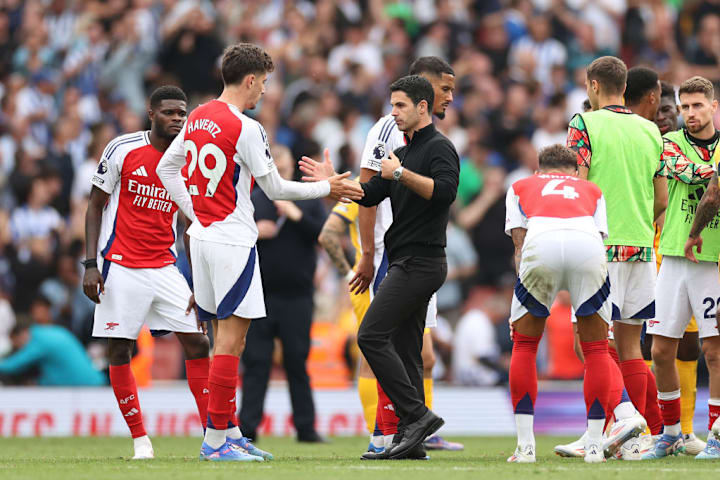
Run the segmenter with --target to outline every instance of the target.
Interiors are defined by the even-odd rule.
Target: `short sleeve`
[[[117,146],[117,139],[108,144],[103,152],[97,168],[91,180],[92,184],[108,194],[112,193],[120,180],[122,171],[122,166],[124,158],[125,150]]]
[[[597,206],[593,218],[597,227],[603,238],[608,238],[608,230],[606,214],[606,203],[603,195],[601,195],[597,202]]]
[[[236,145],[236,149],[240,162],[246,166],[254,177],[263,177],[267,175],[276,168],[271,154],[266,132],[260,123],[246,117]]]
[[[384,117],[372,127],[367,136],[360,163],[360,167],[376,171],[380,171],[382,167],[382,161],[388,158],[389,154],[392,149],[388,144],[392,130],[395,125],[394,119]]]
[[[355,203],[348,203],[338,202],[332,210],[332,213],[342,218],[345,222],[350,223],[354,222],[358,216],[359,210],[359,205]]]
[[[511,230],[515,228],[527,228],[527,219],[524,214],[523,214],[519,204],[519,198],[515,193],[512,185],[508,190],[506,198],[506,209],[505,232],[507,235],[511,235]]]

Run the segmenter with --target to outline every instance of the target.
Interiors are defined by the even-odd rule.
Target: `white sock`
[[[605,420],[604,418],[602,419],[588,419],[587,437],[585,443],[585,447],[592,445],[602,446],[602,439],[604,430]]]
[[[621,403],[616,406],[614,410],[614,414],[616,421],[623,420],[634,416],[637,412],[634,406],[631,401],[627,401]]]
[[[679,388],[678,390],[667,392],[658,392],[658,399],[660,400],[667,401],[676,400],[681,398],[681,392]],[[679,420],[676,424],[672,425],[663,425],[663,434],[671,435],[672,436],[676,436],[681,434],[681,424]]]
[[[518,444],[523,448],[529,445],[535,446],[535,440],[533,431],[534,415],[524,414],[514,414],[517,433]]]
[[[152,446],[150,441],[149,436],[145,435],[144,436],[138,437],[133,439],[134,447],[134,448],[138,448],[140,446],[148,445]]]
[[[370,442],[376,447],[382,447],[385,445],[384,442],[384,437],[383,435],[380,435],[376,436],[371,436],[370,438]]]
[[[384,434],[382,443],[385,448],[390,447],[390,445],[392,445],[394,438],[394,434],[389,434],[391,435],[385,435]]]
[[[226,437],[230,438],[231,439],[238,439],[242,437],[242,433],[238,426],[234,426],[234,427],[226,429],[225,432]]]
[[[218,430],[210,428],[206,428],[205,436],[204,440],[211,448],[216,449],[220,448],[226,441],[226,429]]]

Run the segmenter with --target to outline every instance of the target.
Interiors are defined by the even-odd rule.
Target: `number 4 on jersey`
[[[566,185],[561,189],[556,188],[566,181],[563,179],[556,179],[548,181],[542,190],[541,194],[542,196],[553,195],[562,195],[564,198],[573,200],[578,198],[579,196],[574,187]]]

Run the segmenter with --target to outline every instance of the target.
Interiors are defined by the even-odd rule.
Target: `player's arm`
[[[709,164],[696,163],[684,154],[678,145],[674,142],[666,138],[663,138],[663,150],[656,176],[661,176],[688,184],[705,184],[709,182],[715,170],[713,166]]]
[[[325,222],[318,237],[318,241],[323,248],[328,254],[333,264],[344,278],[349,279],[353,272],[346,258],[342,245],[342,239],[347,230],[347,225],[346,220],[336,213],[331,213]]]
[[[519,268],[521,261],[522,249],[527,231],[527,219],[523,213],[519,205],[519,200],[517,196],[514,192],[514,187],[510,186],[506,195],[506,210],[505,233],[511,236],[515,248],[514,255],[514,260],[516,272],[519,276]]]
[[[454,149],[447,142],[436,144],[431,154],[432,158],[430,165],[431,176],[427,177],[405,168],[403,170],[399,182],[426,200],[439,203],[443,205],[449,205],[455,200],[459,178],[459,159]],[[393,172],[402,166],[398,158],[393,151],[387,160],[383,160],[381,174],[384,179],[393,180]]]
[[[181,171],[186,163],[186,156],[184,148],[185,125],[183,128],[170,145],[163,155],[156,169],[157,174],[171,198],[178,206],[181,212],[189,219],[194,220],[195,218],[191,197],[186,187]]]
[[[374,238],[377,210],[376,206],[369,207],[359,206],[358,221],[358,227],[360,239],[361,252],[361,256],[355,268],[355,274],[350,283],[356,293],[364,293],[369,287],[374,275],[375,238]],[[368,182],[377,172],[369,168],[361,168],[360,177],[360,183]]]
[[[99,294],[104,292],[104,281],[98,269],[96,261],[97,257],[97,248],[101,226],[103,210],[109,198],[109,194],[102,190],[98,186],[94,185],[91,190],[86,214],[85,227],[86,260],[90,261],[85,267],[85,271],[83,279],[83,290],[86,296],[95,303],[100,303]],[[94,266],[92,260],[95,260]]]
[[[330,161],[328,150],[324,152],[325,161],[320,164],[324,171],[330,170],[333,173],[322,178],[314,179],[309,183],[296,182],[283,179],[278,173],[271,155],[266,133],[260,123],[254,121],[243,128],[236,144],[236,150],[239,156],[255,178],[257,183],[270,200],[306,200],[325,197],[329,197],[336,200],[347,201],[361,198],[363,194],[357,183],[346,180],[351,172],[346,172],[340,175],[336,175]]]
[[[718,184],[718,175],[716,171],[711,179],[707,189],[698,205],[688,239],[684,248],[685,257],[694,262],[698,262],[693,252],[693,247],[696,247],[698,253],[702,253],[702,238],[699,234],[717,214],[720,209],[720,187]]]
[[[515,248],[514,255],[514,260],[516,272],[519,276],[519,268],[521,261],[522,253],[522,249],[527,231],[527,229],[518,227],[511,230],[511,237]]]
[[[578,178],[587,179],[590,167],[592,154],[591,147],[587,130],[581,115],[577,113],[571,120],[568,129],[568,133],[566,142],[566,146],[576,152],[578,157]]]
[[[667,208],[668,202],[668,190],[667,179],[663,177],[656,177],[653,179],[654,195],[654,203],[653,207],[654,213],[654,221],[657,221]]]

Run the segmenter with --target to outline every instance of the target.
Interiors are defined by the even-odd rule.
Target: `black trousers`
[[[246,435],[254,435],[262,419],[265,399],[272,363],[272,355],[275,337],[279,338],[282,344],[283,362],[289,386],[294,424],[299,437],[315,431],[315,410],[306,363],[310,347],[310,332],[313,310],[313,302],[312,295],[293,297],[269,294],[265,298],[267,313],[267,318],[251,322],[242,359],[244,367],[242,395],[239,418],[241,428]]]
[[[393,403],[402,426],[414,422],[427,412],[424,402],[423,369],[421,353],[423,333],[428,303],[432,294],[438,290],[446,278],[447,266],[445,257],[403,257],[392,263],[359,328],[358,344],[383,389]]]

